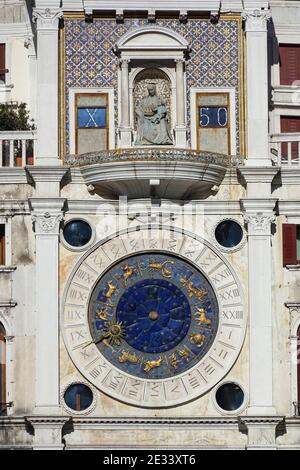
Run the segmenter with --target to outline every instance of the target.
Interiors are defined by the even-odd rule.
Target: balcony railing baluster
[[[36,139],[36,131],[0,131],[0,167],[23,167],[26,165],[30,165],[34,164],[34,143]]]

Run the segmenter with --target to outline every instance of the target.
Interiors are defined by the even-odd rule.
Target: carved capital
[[[176,64],[185,64],[185,59],[183,58],[176,58],[175,61]]]
[[[59,19],[63,16],[63,12],[59,9],[51,10],[47,8],[43,10],[39,9],[34,9],[33,12],[33,16],[32,14],[33,21],[37,23],[37,29],[52,30],[57,30],[58,28],[58,23]]]
[[[43,213],[33,213],[32,220],[35,225],[35,230],[36,234],[49,234],[58,235],[60,223],[63,219],[63,213],[55,213],[45,212]]]
[[[245,222],[248,224],[248,229],[251,233],[252,234],[261,234],[270,235],[271,223],[275,222],[276,218],[274,214],[269,214],[257,213],[255,214],[245,214],[244,217]]]
[[[264,10],[256,9],[252,11],[245,10],[242,14],[242,18],[245,20],[246,24],[246,32],[256,31],[257,32],[263,32],[267,31],[267,24],[269,20],[270,22],[271,16],[271,12],[268,10]]]
[[[122,66],[120,67],[124,69],[126,68],[128,69],[130,63],[130,59],[126,58],[123,58],[119,60],[119,65]]]

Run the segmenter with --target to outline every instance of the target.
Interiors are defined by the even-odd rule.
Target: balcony
[[[27,165],[34,165],[34,146],[36,138],[36,134],[35,131],[0,131],[0,167],[6,167],[10,168],[17,167],[23,167]]]
[[[300,168],[300,133],[289,133],[283,134],[274,134],[270,136],[270,149],[274,165],[279,166],[283,168],[289,169],[293,169]]]
[[[214,188],[220,185],[229,166],[234,165],[232,158],[222,154],[181,149],[167,148],[130,148],[105,151],[77,156],[69,156],[66,161],[66,165],[79,168],[84,181],[90,188],[103,197],[116,199],[121,196],[126,196],[131,199],[149,197],[187,200],[193,198],[202,198],[214,193]]]

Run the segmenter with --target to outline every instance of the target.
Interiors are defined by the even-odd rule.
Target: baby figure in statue
[[[164,100],[157,96],[156,88],[156,84],[150,84],[147,86],[148,96],[142,99],[140,105],[136,110],[136,113],[138,117],[138,121],[137,136],[135,144],[137,146],[166,145],[172,145],[173,141],[171,135],[168,124],[167,115],[167,111]]]

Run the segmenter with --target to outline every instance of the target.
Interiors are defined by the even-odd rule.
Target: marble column
[[[175,138],[176,148],[187,148],[187,134],[185,114],[185,97],[184,74],[184,64],[185,62],[183,58],[175,59],[176,67],[176,117]]]
[[[246,165],[253,166],[271,166],[271,159],[268,140],[269,131],[268,124],[269,119],[268,100],[268,56],[267,27],[267,23],[271,16],[270,10],[252,9],[249,1],[250,8],[245,10],[242,15],[245,21],[247,58],[246,80],[247,84],[247,108],[248,116],[247,126],[248,130],[247,141],[247,156]],[[247,6],[247,1],[244,5]]]
[[[35,165],[59,165],[61,161],[58,154],[58,60],[58,36],[59,18],[61,18],[63,13],[60,9],[49,9],[51,8],[40,9],[36,8],[33,12],[33,20],[36,21],[37,39],[37,119],[36,119],[37,133],[36,156]]]
[[[129,67],[130,59],[123,59],[120,61],[121,69],[121,112],[120,135],[120,148],[127,148],[131,147],[132,141],[132,131],[130,127],[130,110],[129,87]]]
[[[60,223],[63,218],[63,207],[65,203],[65,198],[30,198],[30,203],[32,211],[32,218],[34,225],[36,244],[36,265],[35,284],[36,306],[35,318],[36,330],[36,380],[35,415],[54,415],[59,414],[59,283],[58,279],[59,271],[59,233]]]
[[[271,249],[271,227],[276,218],[274,212],[276,200],[270,199],[243,199],[242,206],[248,230],[248,298],[249,320],[249,334],[250,338],[249,353],[250,368],[249,373],[250,402],[247,414],[252,415],[271,415],[275,413],[273,406],[273,359],[272,336],[272,272]]]

